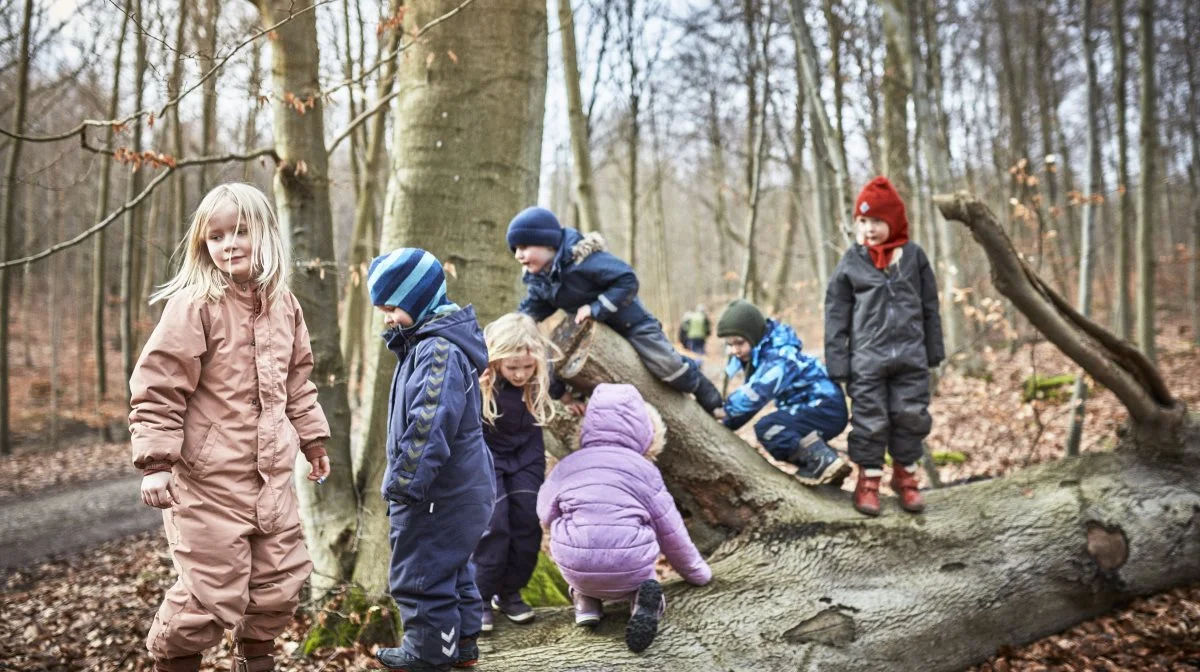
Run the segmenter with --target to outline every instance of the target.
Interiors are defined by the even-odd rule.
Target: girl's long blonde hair
[[[232,281],[227,272],[219,268],[208,252],[206,240],[209,222],[216,210],[225,203],[231,203],[237,207],[239,229],[244,226],[250,235],[251,243],[252,282],[258,285],[267,302],[272,302],[287,289],[290,260],[277,220],[266,195],[255,186],[243,183],[225,183],[214,188],[202,199],[193,216],[188,230],[174,255],[182,255],[182,262],[176,275],[150,296],[150,304],[165,300],[182,292],[195,301],[215,302],[221,299]]]
[[[501,361],[509,357],[532,356],[535,361],[535,374],[524,386],[523,397],[526,406],[538,425],[544,425],[553,419],[555,412],[549,392],[550,380],[550,363],[563,357],[561,351],[540,333],[536,324],[530,316],[520,313],[511,313],[502,316],[485,327],[484,333],[489,355],[488,369],[480,382],[484,402],[483,415],[485,422],[493,426],[499,413],[493,392],[502,375],[500,368]]]

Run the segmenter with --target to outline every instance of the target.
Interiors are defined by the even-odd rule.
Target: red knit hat
[[[866,246],[876,267],[882,270],[890,263],[893,250],[908,243],[908,223],[904,204],[895,188],[885,176],[878,176],[872,180],[862,189],[855,202],[854,217],[863,216],[878,219],[888,224],[890,230],[888,239],[883,244]]]

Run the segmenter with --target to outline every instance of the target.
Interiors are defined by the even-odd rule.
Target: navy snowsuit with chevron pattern
[[[404,624],[402,650],[432,665],[448,665],[456,659],[458,639],[479,634],[483,606],[469,558],[490,521],[495,495],[492,458],[483,437],[478,376],[487,366],[487,347],[471,306],[451,313],[434,316],[408,329],[392,329],[383,336],[400,361],[390,389],[386,471],[381,490],[389,505],[391,556],[389,585]]]

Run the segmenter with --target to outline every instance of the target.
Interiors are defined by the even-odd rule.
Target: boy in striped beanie
[[[399,647],[378,649],[376,657],[387,669],[423,672],[475,665],[479,655],[476,638],[481,630],[482,602],[469,559],[490,520],[495,498],[492,460],[483,438],[478,377],[488,366],[486,343],[471,306],[461,309],[448,299],[441,262],[429,252],[416,248],[401,248],[376,258],[370,265],[367,284],[372,303],[384,314],[388,330],[382,335],[398,361],[391,388],[383,495],[388,502],[392,551],[388,585],[403,620],[404,638]]]

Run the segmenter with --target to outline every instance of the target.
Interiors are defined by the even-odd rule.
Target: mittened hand
[[[144,476],[141,486],[141,498],[144,504],[157,508],[164,509],[173,507],[177,502],[172,489],[171,480],[171,471],[161,471]]]
[[[323,456],[310,461],[310,472],[307,477],[309,481],[323,482],[330,472],[330,462],[328,456]]]

